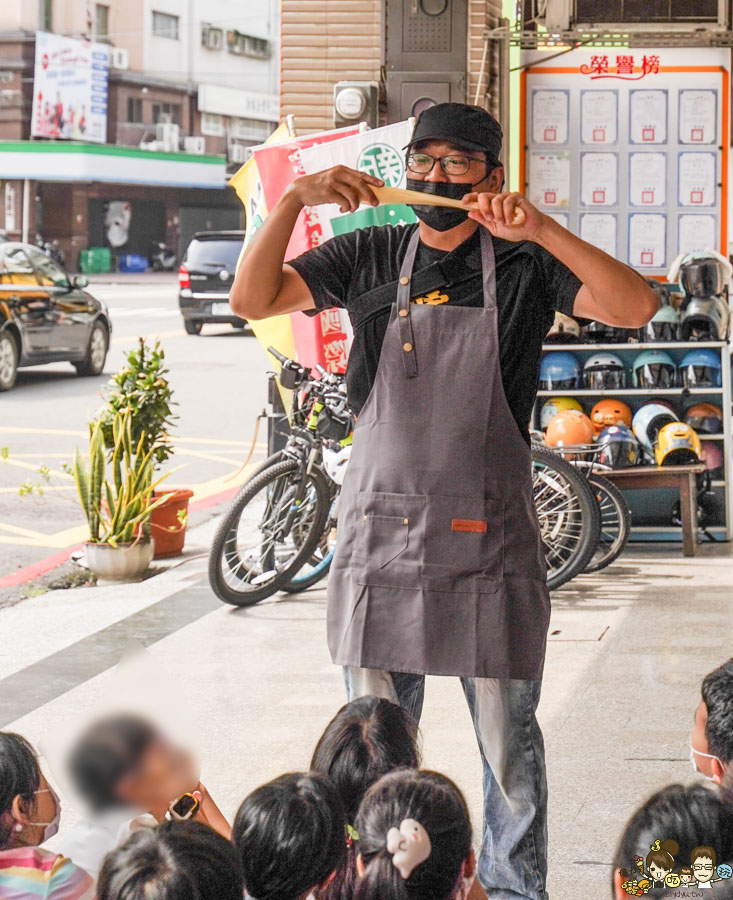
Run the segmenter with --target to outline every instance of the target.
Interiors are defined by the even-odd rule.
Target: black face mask
[[[432,229],[443,232],[459,225],[468,218],[468,210],[463,210],[446,207],[411,205],[416,216]],[[407,177],[407,185],[408,189],[459,200],[466,194],[473,190],[474,185],[467,183],[461,183],[426,181]]]

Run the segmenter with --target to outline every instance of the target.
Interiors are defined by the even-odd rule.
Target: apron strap
[[[410,239],[400,272],[397,289],[397,317],[399,338],[401,345],[403,366],[406,378],[417,377],[418,370],[412,323],[412,317],[410,313],[411,280],[414,263],[419,242],[419,230],[417,227]]]
[[[496,275],[495,256],[491,234],[485,227],[479,226],[480,233],[483,289],[484,306],[487,310],[497,308]]]

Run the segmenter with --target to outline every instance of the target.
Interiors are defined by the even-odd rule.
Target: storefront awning
[[[81,142],[39,141],[0,141],[0,179],[24,179],[53,182],[98,182],[154,185],[158,186],[224,189],[227,184],[225,156],[161,152],[111,145],[90,144]]]

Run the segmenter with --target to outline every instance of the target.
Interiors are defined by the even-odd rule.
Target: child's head
[[[244,800],[237,813],[231,839],[239,849],[244,869],[244,880],[247,894],[256,900],[296,900],[326,884],[346,853],[345,831],[346,821],[343,807],[336,790],[325,776],[315,773],[294,773],[281,776],[257,789]]]
[[[656,880],[664,880],[674,867],[674,857],[679,851],[679,847],[676,841],[671,839],[667,839],[660,844],[659,849],[650,851],[647,855],[646,860],[646,868],[650,875]]]
[[[243,880],[241,862],[236,849],[224,838],[208,826],[194,821],[165,823],[156,829],[142,829],[133,834],[125,844],[108,855],[101,871],[97,887],[97,900],[204,900],[241,900],[243,893]]]
[[[114,715],[96,722],[88,728],[72,748],[69,760],[70,775],[77,790],[96,813],[118,806],[128,806],[147,811],[166,808],[168,804],[182,793],[196,789],[199,775],[190,754],[169,742],[155,726],[145,719],[132,715]]]
[[[620,870],[637,856],[644,856],[648,866],[652,863],[664,870],[665,859],[656,859],[648,849],[661,839],[660,850],[671,851],[671,841],[677,845],[678,852],[671,855],[686,863],[694,849],[703,845],[716,847],[721,859],[733,859],[733,805],[727,802],[717,793],[699,784],[689,787],[670,785],[652,796],[633,814],[625,827],[615,853],[613,871],[613,896],[620,899],[626,896],[621,889]]]
[[[691,867],[687,866],[681,866],[678,873],[682,884],[689,884],[692,880],[692,871]]]
[[[359,835],[357,867],[361,876],[356,887],[355,900],[447,900],[466,896],[475,873],[475,862],[471,845],[471,825],[465,800],[455,784],[440,774],[427,771],[402,770],[386,775],[367,792],[357,814],[356,827]]]
[[[691,758],[694,768],[706,777],[720,784],[729,765],[733,760],[733,658],[708,674],[703,680],[701,693],[702,697],[695,712],[694,725],[690,738]]]
[[[405,709],[387,700],[373,696],[364,696],[343,706],[327,726],[316,747],[311,763],[311,769],[327,776],[335,786],[344,805],[348,823],[353,824],[360,803],[367,789],[384,775],[398,768],[418,768],[420,764],[419,731],[418,724]]]

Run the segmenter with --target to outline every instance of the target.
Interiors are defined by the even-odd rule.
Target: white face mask
[[[52,821],[48,822],[30,822],[29,824],[36,827],[44,826],[43,840],[39,843],[43,843],[51,838],[58,832],[61,813],[61,807],[59,798],[55,791],[51,788],[36,790],[33,794],[50,793],[54,800],[56,811]]]
[[[690,740],[690,762],[694,772],[701,775],[707,780],[714,781],[712,777],[700,771],[697,765],[696,756],[700,756],[717,760],[723,769],[724,767],[722,761],[717,756],[697,750],[693,747]]]

